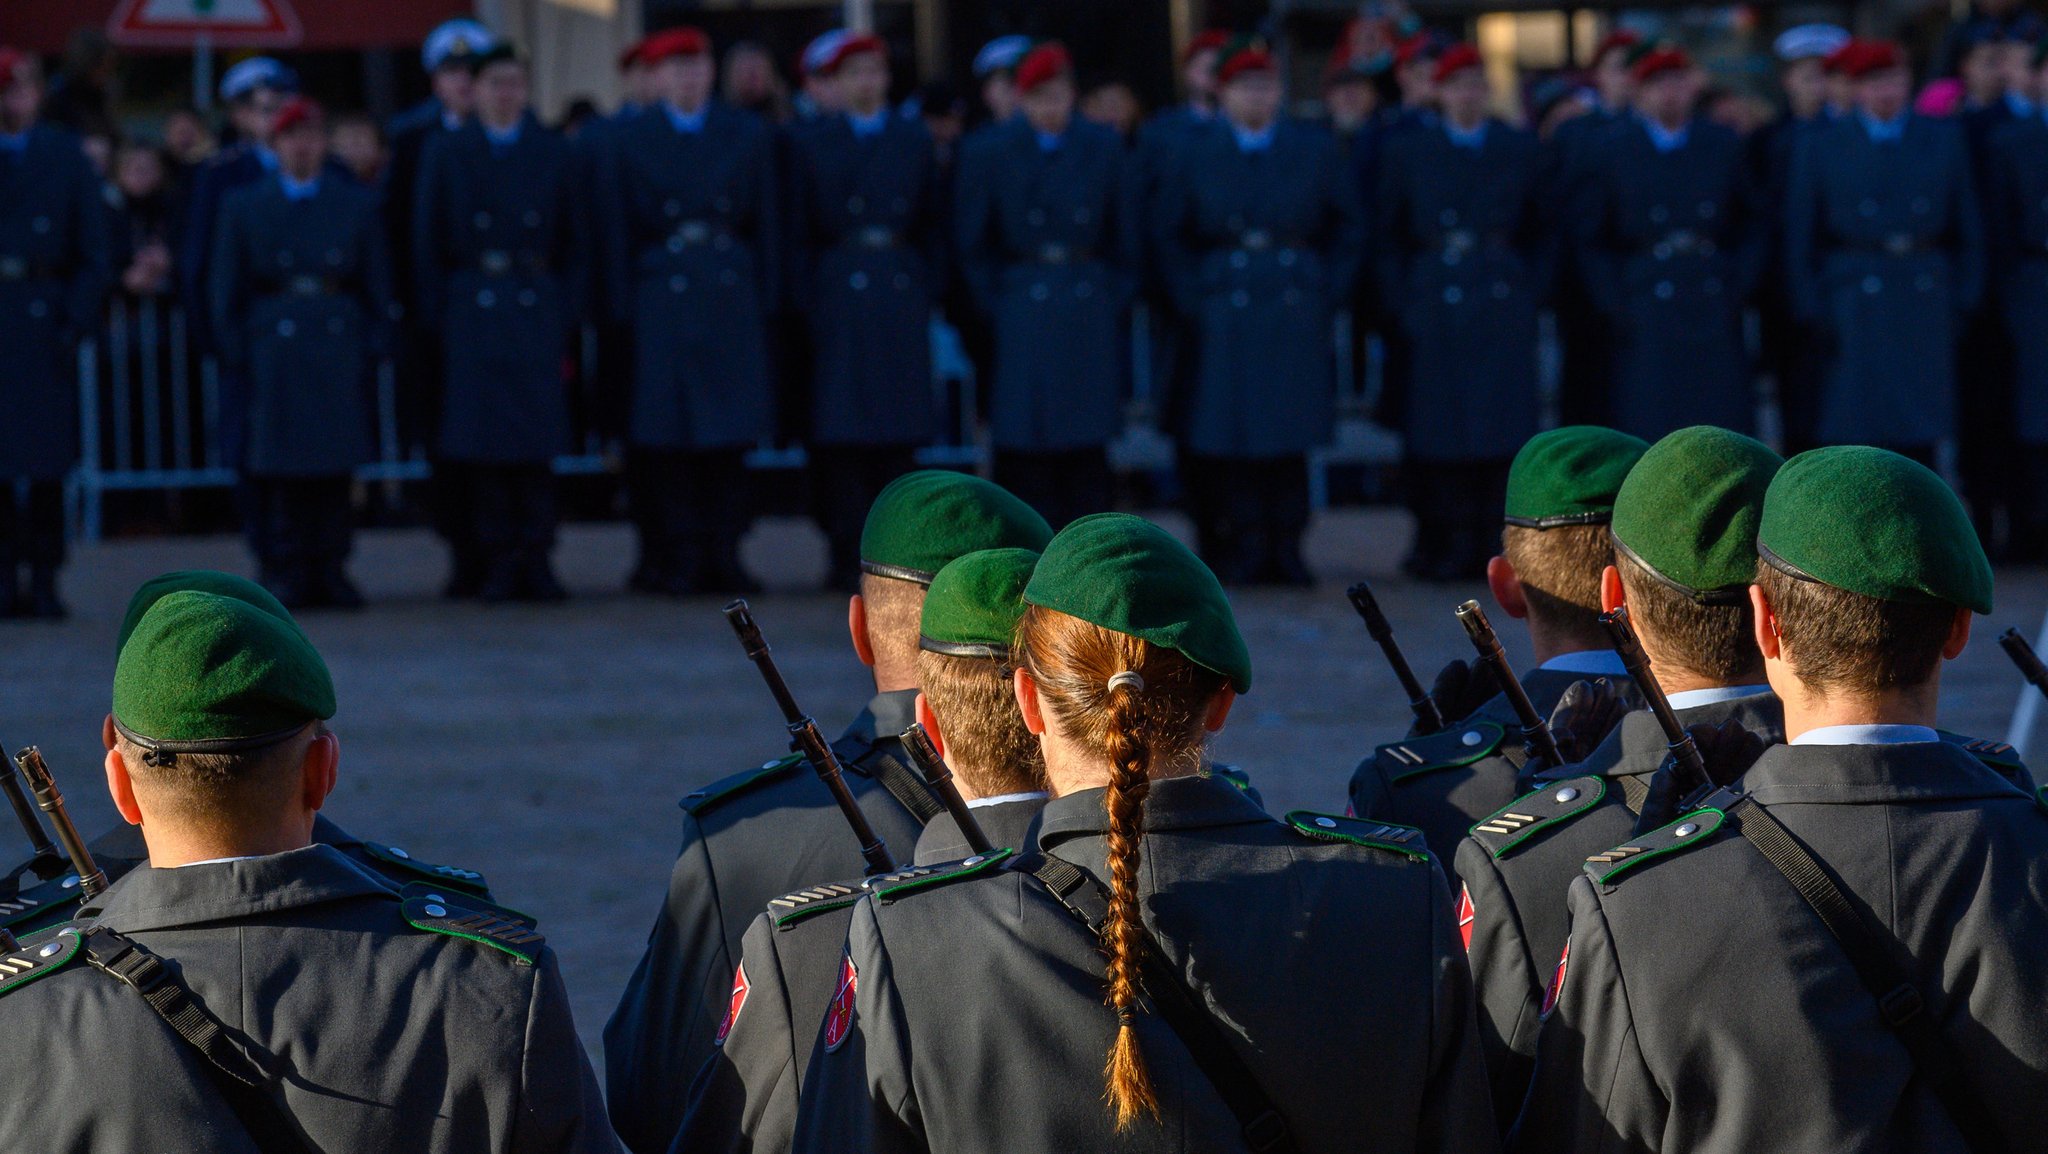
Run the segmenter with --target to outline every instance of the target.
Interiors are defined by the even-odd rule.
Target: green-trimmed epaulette
[[[1416,861],[1428,861],[1431,857],[1422,831],[1415,827],[1373,820],[1338,816],[1299,810],[1286,814],[1285,823],[1296,832],[1312,840],[1328,842],[1342,842],[1396,853]]]
[[[1506,734],[1505,727],[1493,721],[1470,719],[1433,734],[1379,746],[1373,754],[1382,775],[1391,783],[1410,777],[1471,764],[1494,753],[1501,746]]]
[[[786,756],[765,762],[759,766],[718,780],[685,796],[679,803],[682,809],[694,815],[701,814],[713,806],[759,786],[778,779],[803,763],[803,754],[793,753]]]
[[[1585,776],[1544,783],[1543,787],[1522,796],[1470,828],[1469,833],[1497,860],[1505,858],[1539,832],[1566,822],[1594,808],[1607,794],[1606,780],[1598,776]]]
[[[44,882],[0,900],[0,928],[13,928],[41,919],[66,907],[76,907],[82,897],[77,874],[68,873]],[[54,921],[68,920],[68,913]]]
[[[365,840],[361,843],[364,851],[379,862],[415,874],[430,881],[463,890],[467,894],[481,895],[489,892],[488,884],[483,874],[465,868],[435,863],[416,858],[406,850]]]
[[[1608,884],[1618,875],[1643,863],[1705,844],[1724,823],[1727,817],[1722,810],[1709,808],[1693,811],[1666,825],[1619,846],[1588,858],[1585,865],[1586,872],[1597,883]]]
[[[446,905],[451,902],[476,911],[489,911],[532,928],[537,927],[539,921],[535,916],[465,891],[458,891],[430,882],[412,882],[403,887],[400,894],[403,900],[422,898],[429,902]]]
[[[2014,747],[2006,743],[1988,739],[1973,738],[1948,731],[1937,731],[1944,742],[1959,746],[1985,764],[2011,777],[2017,771],[2025,770],[2025,764]]]
[[[832,882],[806,887],[773,899],[767,903],[767,913],[778,930],[785,930],[818,914],[853,905],[868,893],[867,880]]]
[[[2048,814],[2048,784],[2037,788],[2034,796],[2037,806],[2044,814]]]
[[[471,902],[461,898],[435,902],[424,895],[402,899],[401,912],[408,923],[421,930],[475,941],[511,955],[522,964],[531,965],[537,960],[544,946],[544,938],[529,922],[484,902]]]
[[[1013,855],[1010,848],[997,848],[988,852],[952,862],[906,868],[870,879],[866,887],[882,904],[888,904],[908,894],[985,873]]]
[[[0,996],[64,968],[80,954],[83,938],[77,929],[67,926],[52,937],[38,944],[24,945],[13,951],[0,956]]]

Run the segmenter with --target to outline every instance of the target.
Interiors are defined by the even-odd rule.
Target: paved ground
[[[490,608],[440,603],[441,553],[423,531],[366,534],[352,568],[375,605],[359,615],[309,615],[304,624],[326,654],[338,684],[344,774],[328,812],[348,828],[442,861],[484,870],[505,900],[535,913],[563,961],[584,1038],[593,1046],[633,964],[662,893],[677,835],[675,801],[691,788],[779,752],[780,718],[711,600],[661,601],[620,596],[631,543],[622,527],[571,528],[559,553],[564,578],[579,598],[560,608]],[[1310,541],[1310,561],[1325,583],[1316,592],[1243,594],[1237,608],[1257,666],[1257,690],[1240,704],[1216,752],[1251,771],[1272,808],[1342,809],[1349,768],[1369,746],[1403,731],[1408,715],[1390,674],[1340,593],[1347,581],[1370,577],[1424,679],[1446,660],[1468,653],[1450,607],[1482,590],[1419,586],[1394,576],[1409,533],[1403,516],[1348,511],[1323,517]],[[100,784],[98,732],[108,699],[114,637],[127,596],[141,580],[167,569],[203,566],[249,572],[247,553],[229,538],[110,543],[79,550],[65,582],[74,617],[64,625],[0,625],[0,741],[41,744],[89,836],[117,820]],[[805,522],[768,521],[746,543],[749,563],[772,587],[755,601],[757,615],[802,703],[834,733],[870,694],[845,641],[843,600],[813,592],[824,567],[823,539]],[[2011,623],[2032,635],[2048,601],[2048,573],[2001,573],[1999,611],[1949,673],[1943,724],[1960,731],[2003,738],[2021,685],[1991,635]],[[0,825],[0,847],[19,834]]]

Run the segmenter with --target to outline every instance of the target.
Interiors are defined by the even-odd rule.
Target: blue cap
[[[815,75],[828,66],[834,54],[850,35],[849,31],[843,28],[835,28],[820,35],[809,42],[801,54],[800,62],[805,75]]]
[[[496,44],[496,37],[480,23],[472,19],[458,18],[441,23],[428,35],[423,44],[421,56],[424,69],[431,73],[452,60],[457,60],[487,50]]]
[[[1788,63],[1810,59],[1825,59],[1850,41],[1852,35],[1840,26],[1824,23],[1809,23],[1789,29],[1779,35],[1774,42],[1773,51],[1780,60]]]
[[[995,72],[1014,69],[1025,54],[1031,49],[1033,42],[1031,38],[1023,35],[1009,35],[990,40],[977,54],[973,61],[972,72],[977,79],[985,78]]]
[[[223,100],[235,101],[259,89],[290,93],[297,90],[298,76],[288,67],[271,57],[257,56],[240,61],[225,72],[219,84],[219,95]]]

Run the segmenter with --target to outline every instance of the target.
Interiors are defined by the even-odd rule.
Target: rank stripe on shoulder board
[[[404,918],[417,929],[478,942],[511,955],[522,964],[531,965],[540,955],[545,938],[531,926],[494,911],[468,908],[456,902],[441,903],[418,897],[405,900],[401,907]]]
[[[82,936],[76,929],[67,927],[45,942],[24,946],[0,957],[0,995],[10,992],[57,971],[78,957],[83,941]]]
[[[1399,781],[1412,776],[1469,765],[1494,753],[1505,738],[1506,730],[1501,724],[1484,720],[1471,720],[1439,732],[1381,746],[1374,750],[1374,759],[1389,781]]]
[[[1607,884],[1619,875],[1645,862],[1706,844],[1726,821],[1726,814],[1721,809],[1700,809],[1684,815],[1675,821],[1622,845],[1592,856],[1586,860],[1585,870],[1598,883]]]
[[[722,778],[684,796],[678,804],[683,809],[694,816],[720,803],[742,794],[755,787],[777,779],[803,762],[803,756],[797,752],[785,756],[769,760],[756,767]]]
[[[1607,794],[1607,783],[1597,775],[1544,783],[1544,787],[1526,794],[1471,827],[1468,833],[1485,847],[1494,859],[1500,860],[1541,832],[1572,819],[1596,807]]]
[[[1322,814],[1311,811],[1289,811],[1284,820],[1289,827],[1311,840],[1348,843],[1398,854],[1415,861],[1429,861],[1431,856],[1422,831],[1416,827],[1368,819]]]
[[[768,914],[778,929],[786,929],[812,916],[853,905],[869,892],[865,882],[833,882],[805,888],[770,900],[767,907]]]

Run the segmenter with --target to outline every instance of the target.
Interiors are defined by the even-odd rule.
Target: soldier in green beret
[[[724,1023],[713,1056],[691,1086],[689,1107],[673,1150],[789,1150],[796,1124],[800,1089],[818,1033],[816,1022],[836,991],[845,937],[865,882],[854,878],[803,887],[773,900],[747,931]],[[1027,829],[1047,799],[1042,753],[1020,714],[1012,690],[1011,643],[1024,611],[1023,594],[1039,555],[1031,550],[1013,548],[972,552],[946,565],[935,577],[925,600],[917,661],[921,686],[916,709],[991,846],[1027,845]],[[960,861],[974,853],[950,814],[940,813],[924,827],[913,857],[913,868]]]
[[[1596,426],[1567,426],[1533,436],[1514,457],[1507,482],[1501,552],[1487,563],[1487,585],[1502,612],[1527,624],[1536,667],[1522,676],[1523,685],[1538,710],[1549,714],[1575,681],[1604,677],[1624,683],[1626,674],[1599,623],[1602,576],[1614,559],[1607,526],[1619,488],[1649,446],[1637,437]],[[1421,827],[1456,888],[1453,854],[1473,824],[1528,790],[1520,750],[1504,739],[1516,722],[1513,710],[1481,666],[1455,660],[1438,676],[1433,692],[1450,728],[1382,746],[1355,769],[1348,792],[1355,815]]]
[[[859,871],[860,859],[841,812],[798,756],[783,756],[701,788],[683,798],[684,833],[666,898],[638,967],[605,1030],[607,1085],[615,1123],[627,1146],[639,1154],[666,1154],[682,1121],[686,1088],[714,1051],[716,1032],[725,1016],[744,934],[770,900],[806,885]],[[834,746],[851,789],[874,829],[898,855],[913,845],[925,824],[942,810],[904,756],[896,737],[915,720],[920,624],[927,588],[945,565],[966,553],[1002,547],[1043,548],[1052,532],[1041,515],[1001,487],[964,473],[928,469],[891,481],[872,505],[861,537],[860,590],[850,601],[849,630],[855,654],[872,672],[875,697]]]
[[[114,679],[107,781],[116,806],[148,842],[149,863],[85,906],[79,921],[51,941],[79,943],[65,963],[105,968],[104,985],[152,1009],[222,1076],[257,1087],[236,1097],[246,1119],[277,1121],[293,1138],[292,1147],[436,1151],[614,1151],[595,1077],[581,1049],[555,957],[529,919],[431,882],[400,889],[311,837],[315,822],[338,777],[340,742],[326,726],[338,703],[320,653],[288,621],[238,599],[193,590],[167,594],[143,614],[122,649]],[[101,1080],[154,1085],[158,1048],[112,1034],[97,1039]],[[82,1094],[55,1108],[91,1109]],[[228,1032],[233,1046],[207,1042],[215,1030]]]
[[[1413,830],[1299,811],[1277,821],[1203,768],[1205,746],[1252,680],[1251,661],[1217,577],[1166,531],[1128,514],[1097,514],[1074,521],[1051,542],[1031,576],[1014,652],[1016,701],[1043,750],[1052,799],[1038,818],[1035,844],[872,883],[853,914],[836,991],[825,1013],[803,1094],[795,1148],[912,1151],[1273,1149],[1324,1151],[1492,1150],[1494,1143],[1465,967],[1460,963],[1449,894]]]
[[[2048,1048],[2039,1008],[2048,1002],[2048,814],[2032,796],[1935,731],[1942,666],[1967,647],[1974,615],[1992,610],[1992,572],[1965,509],[1935,473],[1897,454],[1866,447],[1832,447],[1792,457],[1770,483],[1757,535],[1759,563],[1749,597],[1766,675],[1783,708],[1788,744],[1772,746],[1730,787],[1672,823],[1590,858],[1569,891],[1570,941],[1553,979],[1532,1088],[1513,1143],[1520,1150],[1982,1150],[2035,1148],[2048,1125],[2048,1097],[2040,1093]]]

